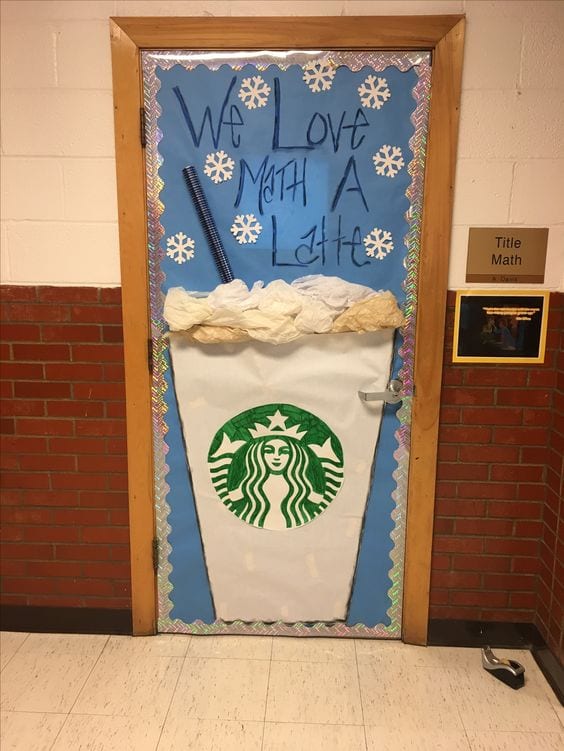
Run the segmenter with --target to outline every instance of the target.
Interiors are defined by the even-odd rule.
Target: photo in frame
[[[457,290],[456,295],[453,348],[453,363],[544,363],[549,299],[549,292],[536,290],[481,290]]]

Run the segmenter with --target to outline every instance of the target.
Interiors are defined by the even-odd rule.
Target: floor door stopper
[[[490,647],[486,647],[481,650],[483,668],[493,676],[514,689],[518,689],[524,686],[525,680],[525,669],[523,665],[515,660],[499,658],[495,656]]]

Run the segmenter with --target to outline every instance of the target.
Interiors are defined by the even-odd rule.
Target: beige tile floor
[[[88,635],[26,634],[5,632],[0,635],[1,751],[295,751],[564,751],[564,713],[529,653],[512,650],[509,654],[526,665],[526,686],[515,692],[482,671],[478,649],[418,648],[395,642],[350,640],[249,637],[194,637],[170,634],[144,638]]]

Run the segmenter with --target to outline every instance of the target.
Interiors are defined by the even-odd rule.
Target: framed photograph
[[[453,362],[465,363],[544,363],[549,299],[549,292],[533,290],[524,291],[508,290],[481,290],[458,290],[456,294],[455,321],[453,347]]]

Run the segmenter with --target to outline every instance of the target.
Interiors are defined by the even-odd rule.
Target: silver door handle
[[[359,390],[358,394],[361,400],[366,402],[379,401],[383,401],[389,404],[395,404],[400,402],[406,394],[402,394],[403,382],[397,378],[390,381],[386,390],[382,392],[375,392],[363,390]]]

